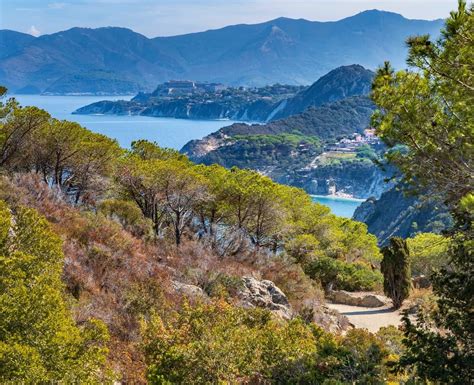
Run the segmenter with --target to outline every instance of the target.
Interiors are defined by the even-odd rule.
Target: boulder
[[[270,310],[273,313],[284,319],[291,319],[293,315],[293,312],[286,296],[272,281],[266,280],[261,280],[261,281],[249,276],[242,277],[243,284],[243,288],[240,290],[238,295],[243,307],[259,307]]]
[[[194,285],[187,284],[180,282],[176,281],[172,281],[172,285],[175,291],[187,297],[192,298],[199,298],[199,297],[203,298],[207,297],[207,296],[203,290],[199,287]]]
[[[339,291],[333,291],[327,296],[331,301],[335,303],[348,305],[353,306],[368,307],[372,308],[381,307],[386,305],[388,301],[386,297],[378,295],[372,293],[362,292],[354,293],[341,290]]]
[[[349,319],[345,316],[340,313],[336,310],[330,309],[329,307],[322,305],[314,308],[313,313],[312,321],[323,329],[332,333],[340,334],[344,334],[348,330],[354,328],[354,325],[350,323]]]

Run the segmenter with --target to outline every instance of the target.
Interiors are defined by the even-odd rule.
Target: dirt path
[[[388,326],[390,325],[397,326],[401,324],[401,316],[400,312],[391,308],[391,306],[386,306],[377,308],[373,308],[354,306],[339,304],[327,303],[328,307],[337,311],[346,316],[353,325],[358,328],[365,328],[372,332],[377,332],[380,327]]]

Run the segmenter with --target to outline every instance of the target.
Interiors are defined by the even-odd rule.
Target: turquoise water
[[[350,218],[352,217],[356,209],[364,200],[362,199],[342,198],[330,196],[311,195],[312,199],[316,202],[324,205],[329,207],[334,214],[340,216]]]
[[[138,139],[145,139],[156,142],[161,146],[180,150],[189,140],[199,139],[228,125],[232,124],[232,121],[218,121],[190,120],[167,118],[159,118],[136,116],[90,115],[75,115],[71,114],[74,110],[85,105],[102,100],[130,100],[132,96],[103,97],[87,96],[52,96],[30,95],[14,95],[21,104],[35,106],[42,108],[49,112],[53,117],[77,122],[91,130],[116,139],[122,147],[129,147],[131,142]]]

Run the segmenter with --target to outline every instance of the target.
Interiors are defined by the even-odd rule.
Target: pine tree
[[[438,41],[433,43],[428,36],[413,37],[408,40],[409,51],[408,64],[416,70],[395,72],[388,64],[379,70],[373,84],[372,100],[381,108],[374,117],[373,123],[384,142],[394,149],[399,145],[404,151],[390,151],[389,159],[403,172],[404,181],[416,189],[422,188],[440,197],[450,210],[455,220],[455,224],[448,234],[452,238],[451,247],[446,256],[449,264],[432,277],[434,293],[438,304],[432,313],[419,312],[415,324],[405,315],[404,324],[406,350],[400,361],[400,369],[408,369],[418,381],[440,383],[465,384],[474,383],[474,248],[472,224],[474,217],[474,158],[473,154],[474,126],[474,5],[467,6],[466,1],[459,1],[458,10],[452,12]]]

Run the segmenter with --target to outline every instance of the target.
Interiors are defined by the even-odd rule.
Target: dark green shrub
[[[382,287],[382,275],[377,271],[372,270],[369,266],[359,263],[351,263],[327,257],[322,257],[316,259],[307,265],[305,272],[313,279],[320,281],[323,286],[326,290],[331,290],[335,289],[352,291],[367,290],[376,290]]]
[[[139,236],[148,236],[153,233],[153,225],[151,221],[145,217],[135,203],[131,201],[113,199],[109,199],[101,202],[99,206],[99,212],[108,218],[116,220],[126,229]]]

